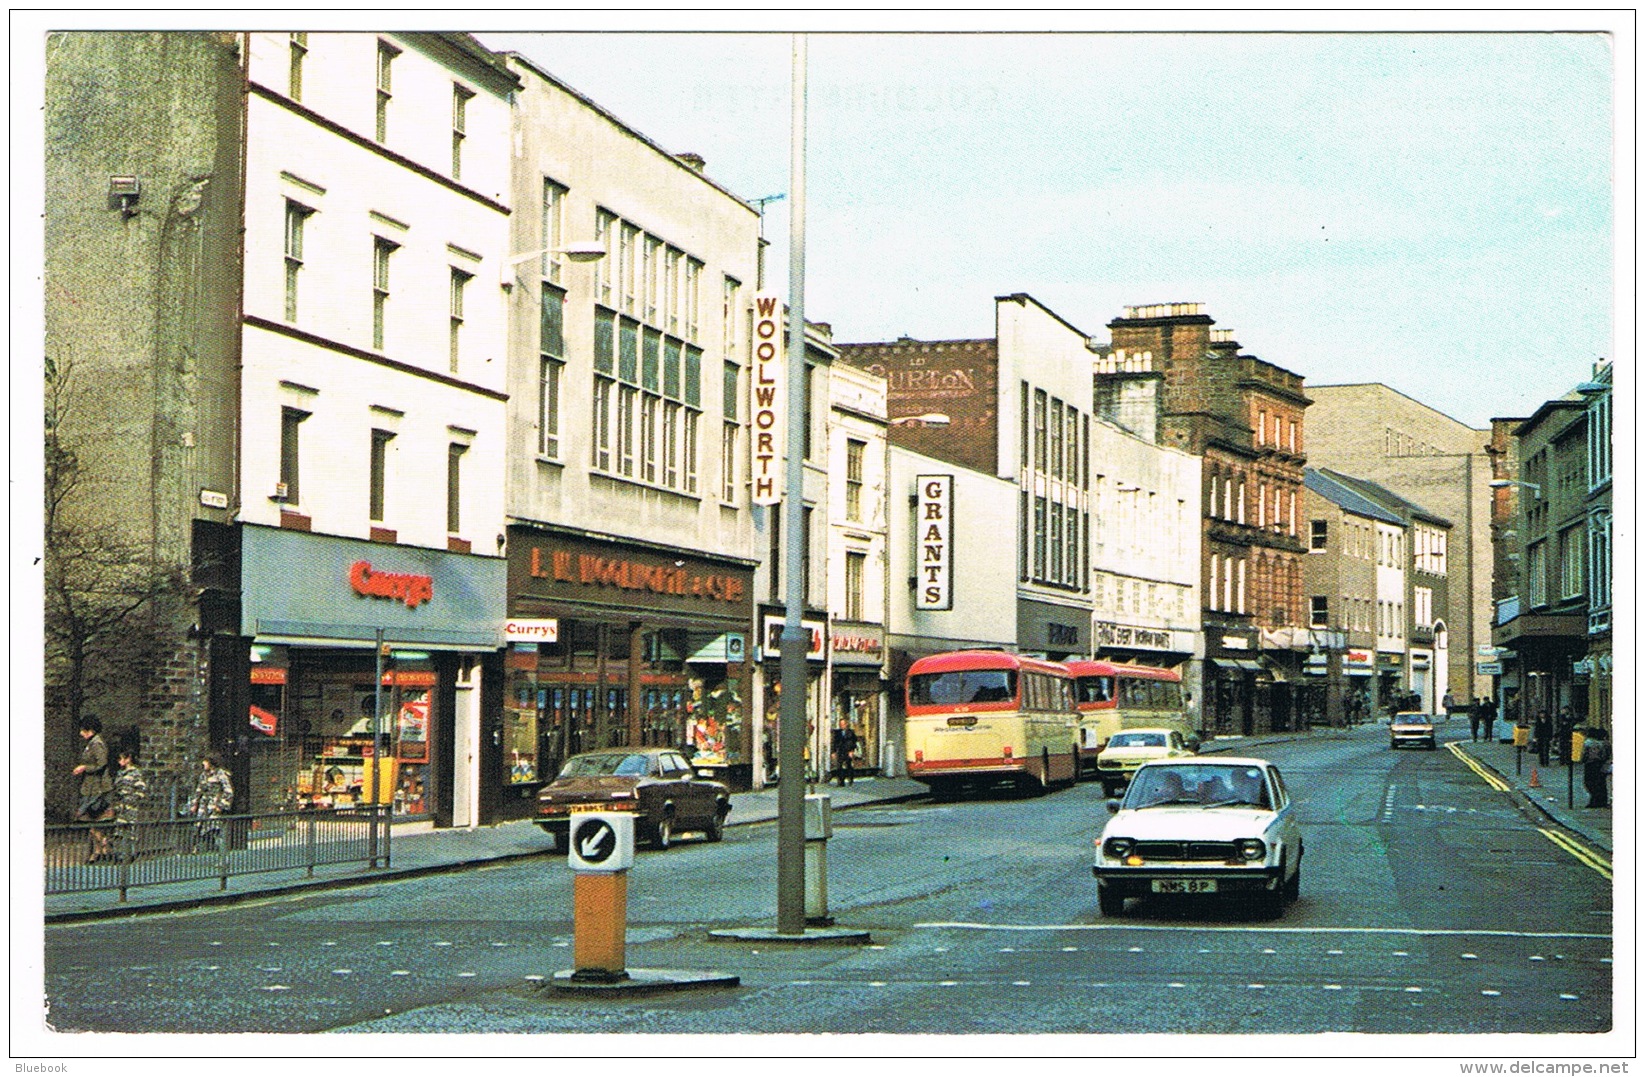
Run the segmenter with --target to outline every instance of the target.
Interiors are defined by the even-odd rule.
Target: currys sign
[[[410,609],[414,609],[421,603],[433,600],[433,581],[431,576],[415,574],[373,571],[370,561],[359,560],[353,563],[350,569],[349,578],[353,590],[360,596],[400,600]]]

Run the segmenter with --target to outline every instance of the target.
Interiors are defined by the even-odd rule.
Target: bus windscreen
[[[1017,675],[1015,671],[985,669],[914,675],[909,679],[908,700],[910,705],[940,706],[987,702],[1007,702],[1015,700],[1017,695]]]

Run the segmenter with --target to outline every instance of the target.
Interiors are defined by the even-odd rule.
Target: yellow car
[[[1179,730],[1167,728],[1133,728],[1113,734],[1097,757],[1097,773],[1106,795],[1113,796],[1126,786],[1139,767],[1146,762],[1194,755],[1194,749]]]

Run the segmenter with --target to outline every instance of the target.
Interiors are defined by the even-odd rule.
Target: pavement
[[[125,903],[114,889],[45,895],[44,920],[48,923],[86,921],[207,906],[468,869],[494,863],[551,855],[548,836],[527,819],[482,827],[430,829],[424,823],[404,832],[397,826],[391,840],[391,866],[370,871],[361,864],[318,866],[310,878],[303,869],[231,876],[224,891],[216,878],[130,888]],[[834,812],[875,804],[894,802],[927,795],[927,786],[909,778],[863,777],[846,786],[820,785],[813,790],[830,794]],[[763,790],[733,794],[728,826],[745,826],[777,820],[778,789],[774,786]]]
[[[319,866],[311,878],[300,869],[230,877],[226,891],[214,879],[132,888],[123,904],[114,890],[46,895],[44,920],[51,924],[176,910],[474,868],[486,864],[550,855],[547,836],[528,820],[467,829],[425,829],[393,834],[391,866],[370,871],[356,865]],[[1499,780],[1506,794],[1606,853],[1613,854],[1612,808],[1588,808],[1579,765],[1573,769],[1568,799],[1566,768],[1555,763],[1542,768],[1534,755],[1502,742],[1473,741],[1441,726],[1442,750],[1451,744]],[[869,777],[845,786],[816,786],[815,791],[829,793],[834,811],[911,799],[927,794],[926,785],[908,778]],[[728,826],[744,826],[773,821],[777,818],[777,788],[733,794]],[[1204,744],[1204,753],[1247,752],[1267,744],[1295,739],[1299,734],[1275,734],[1246,737],[1218,737]]]

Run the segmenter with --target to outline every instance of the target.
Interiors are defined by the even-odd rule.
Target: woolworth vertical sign
[[[923,475],[917,477],[915,544],[916,610],[953,610],[953,475]]]
[[[780,503],[782,494],[781,469],[784,428],[784,392],[783,335],[781,329],[782,303],[776,295],[761,293],[754,297],[753,352],[754,356],[751,386],[751,459],[752,503],[756,505],[775,505]]]

